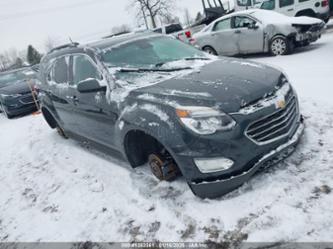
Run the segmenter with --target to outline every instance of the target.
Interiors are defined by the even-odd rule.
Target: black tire
[[[326,18],[323,20],[325,23],[328,23],[330,19],[330,17]]]
[[[289,39],[284,36],[279,36],[276,36],[271,40],[270,45],[270,53],[274,56],[291,54],[294,50],[294,46],[295,46],[293,41]]]
[[[216,55],[217,56],[218,55],[215,49],[209,46],[207,46],[203,48],[203,51],[209,54]]]

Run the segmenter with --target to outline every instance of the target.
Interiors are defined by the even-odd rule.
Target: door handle
[[[295,9],[292,8],[290,9],[286,10],[288,11],[293,11]]]
[[[235,32],[233,33],[239,34],[242,32],[239,30],[235,30]]]

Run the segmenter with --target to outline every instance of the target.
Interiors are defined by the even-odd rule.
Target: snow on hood
[[[159,68],[160,69],[187,68],[179,71],[171,71],[162,72],[164,71],[154,72],[132,72],[124,73],[120,72],[120,68],[113,67],[109,69],[110,74],[114,75],[116,84],[120,85],[110,93],[111,95],[110,99],[115,102],[119,103],[123,101],[132,91],[142,88],[154,85],[164,81],[173,79],[188,75],[194,72],[199,72],[202,67],[218,59],[215,56],[211,58],[210,56],[211,60],[205,60],[187,61],[183,60],[167,63]],[[208,93],[197,93],[199,94],[207,96]],[[174,94],[177,92],[170,92],[170,94]]]

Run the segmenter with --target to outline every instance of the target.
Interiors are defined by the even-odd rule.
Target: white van
[[[259,8],[269,10],[273,10],[282,14],[289,16],[303,16],[316,17],[328,22],[330,15],[329,3],[328,0],[263,0],[265,1],[259,0],[235,0],[235,5],[234,9],[237,11],[252,8]]]

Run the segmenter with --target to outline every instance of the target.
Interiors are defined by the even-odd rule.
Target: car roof
[[[216,20],[215,22],[221,20],[235,16],[240,15],[252,15],[252,14],[257,12],[258,14],[258,12],[267,13],[267,12],[271,13],[272,11],[260,9],[247,9],[249,10],[244,10],[231,13],[227,15],[225,15]]]

